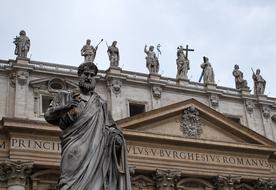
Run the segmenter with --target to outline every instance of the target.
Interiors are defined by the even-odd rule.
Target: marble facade
[[[105,99],[109,101],[109,108],[123,131],[128,145],[129,162],[131,169],[133,189],[153,190],[188,189],[192,190],[215,189],[276,189],[276,125],[275,121],[276,109],[276,98],[260,95],[253,95],[248,91],[208,84],[206,85],[188,80],[182,83],[175,79],[164,77],[160,75],[146,74],[122,70],[120,67],[110,67],[107,71],[100,70],[98,74],[96,91]],[[0,60],[0,88],[1,92],[0,101],[0,190],[29,189],[49,190],[54,189],[59,175],[60,148],[59,137],[60,130],[46,123],[43,116],[44,97],[52,97],[57,90],[70,90],[77,87],[77,67],[29,60],[16,60]],[[192,107],[197,110],[202,133],[194,136],[184,135],[181,126],[183,111]],[[144,105],[146,113],[130,117],[130,103]],[[188,128],[192,133],[194,128]]]

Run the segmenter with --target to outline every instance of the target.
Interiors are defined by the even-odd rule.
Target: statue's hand
[[[72,109],[73,108],[77,107],[80,101],[76,99],[71,99],[73,100],[69,103],[68,108]]]

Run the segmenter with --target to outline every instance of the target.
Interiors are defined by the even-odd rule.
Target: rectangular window
[[[129,115],[132,116],[142,113],[146,112],[145,111],[145,104],[133,103],[130,102],[129,105]]]

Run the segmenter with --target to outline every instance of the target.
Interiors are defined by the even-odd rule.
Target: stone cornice
[[[251,99],[256,101],[257,103],[262,104],[270,105],[276,108],[276,98],[269,97],[265,96],[257,96],[248,93],[244,93],[241,91],[233,88],[218,86],[212,89],[206,87],[204,84],[193,81],[189,81],[186,85],[179,85],[176,79],[160,76],[160,80],[149,80],[148,74],[122,70],[118,73],[111,73],[109,68],[107,71],[99,70],[98,75],[99,80],[105,80],[111,77],[120,79],[125,81],[131,83],[138,85],[153,85],[153,84],[161,86],[171,90],[184,91],[191,93],[204,94],[202,93],[217,94],[225,98],[238,99]],[[68,77],[77,78],[77,67],[73,66],[51,63],[36,61],[30,61],[30,64],[24,65],[20,64],[16,64],[16,60],[0,60],[0,69],[2,68],[5,70],[10,70],[13,68],[17,69],[21,69],[32,70],[33,74],[38,73],[43,73],[63,77]]]

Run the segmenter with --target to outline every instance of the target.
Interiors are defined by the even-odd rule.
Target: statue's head
[[[154,50],[154,46],[151,45],[149,48],[150,51],[153,51]]]
[[[27,33],[23,30],[21,30],[19,34],[21,36],[25,36],[26,34]]]
[[[203,59],[205,63],[209,61],[208,57],[204,56]]]
[[[256,74],[260,74],[260,69],[257,69],[256,72]]]
[[[113,41],[112,46],[116,46],[117,45],[117,41]]]
[[[97,75],[98,69],[96,65],[94,63],[90,62],[84,62],[86,63],[82,63],[78,68],[79,84],[80,90],[84,93],[93,92],[95,88],[96,84],[95,76]]]
[[[239,65],[236,64],[234,67],[234,69],[239,69]]]
[[[90,45],[91,44],[91,40],[89,39],[87,39],[86,42],[87,45]]]

